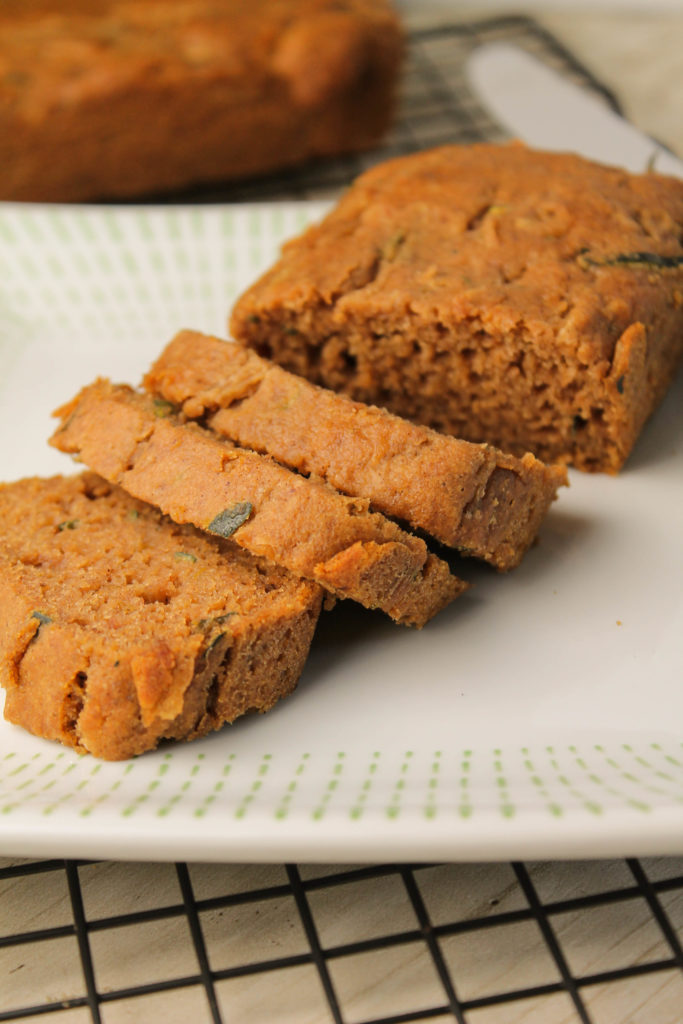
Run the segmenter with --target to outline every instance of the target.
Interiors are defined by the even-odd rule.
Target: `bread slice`
[[[322,481],[304,477],[255,452],[238,448],[196,425],[180,422],[170,403],[100,379],[56,412],[63,422],[50,441],[56,448],[74,455],[99,474],[140,499],[152,503],[178,523],[190,523],[210,533],[232,538],[238,545],[319,584],[337,597],[351,598],[370,608],[379,608],[399,622],[420,627],[468,585],[451,574],[446,563],[429,553],[424,542],[379,514],[368,511],[368,501],[343,496]]]
[[[315,385],[240,346],[192,331],[182,331],[172,340],[143,379],[149,391],[180,407],[182,415],[245,447],[269,454],[286,466],[324,479],[344,494],[369,499],[372,509],[399,519],[456,549],[506,570],[518,564],[533,540],[559,486],[567,483],[565,468],[545,465],[528,453],[521,460],[487,445],[470,443],[445,435]]]
[[[199,737],[252,710],[264,711],[294,689],[307,656],[321,604],[321,588],[254,557],[227,540],[209,537],[190,526],[181,526],[90,472],[75,477],[33,478],[0,486],[0,574],[0,681],[6,690],[5,718],[35,734],[113,761],[154,749],[162,739],[187,740]]]
[[[388,161],[363,173],[324,220],[284,247],[281,259],[238,299],[231,318],[231,336],[291,371],[318,383],[460,438],[490,443],[520,456],[529,450],[546,462],[561,462],[588,471],[619,472],[647,419],[662,398],[683,356],[683,181],[650,173],[637,176],[567,154],[538,152],[518,144],[441,147]]]

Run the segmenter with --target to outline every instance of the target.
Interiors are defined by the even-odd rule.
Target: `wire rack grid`
[[[410,1021],[449,1021],[465,1024],[677,1024],[683,1020],[683,860],[597,862],[588,864],[384,865],[339,868],[298,865],[190,865],[0,859],[0,1021],[26,1021],[45,1016],[65,1024],[188,1020],[229,1024],[403,1024]],[[198,202],[329,196],[380,159],[444,143],[502,139],[504,134],[466,89],[463,60],[477,43],[502,38],[517,42],[618,110],[618,102],[561,44],[529,18],[506,17],[417,32],[410,37],[397,123],[383,145],[370,153],[311,166],[300,171],[183,197]]]
[[[0,892],[12,890],[28,925],[1,937],[2,1021],[21,1021],[48,1014],[63,1023],[187,1020],[217,1024],[287,1021],[315,1024],[397,1024],[410,1021],[449,1021],[461,1024],[514,1024],[529,1020],[568,1024],[615,1021],[631,1024],[677,1024],[683,1004],[683,859],[583,864],[392,865],[334,868],[288,865],[150,865],[62,861],[6,862],[0,869]],[[51,1001],[30,1000],[36,976]],[[55,923],[37,925],[48,914]]]

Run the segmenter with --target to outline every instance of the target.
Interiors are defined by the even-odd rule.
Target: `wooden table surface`
[[[0,1017],[48,1002],[54,1005],[46,1019],[57,1024],[86,1024],[99,1018],[88,1007],[88,979],[99,995],[91,1001],[106,1024],[157,1022],[176,1024],[358,1024],[414,1020],[487,1024],[678,1024],[683,1016],[683,857],[635,861],[397,866],[190,865],[109,863],[37,865],[39,873],[29,875],[30,862],[0,861]]]

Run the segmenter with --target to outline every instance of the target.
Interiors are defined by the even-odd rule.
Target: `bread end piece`
[[[107,760],[122,760],[153,749],[163,740],[194,740],[251,711],[266,711],[295,688],[307,656],[322,602],[322,588],[249,556],[228,542],[211,539],[189,526],[181,527],[90,472],[79,477],[24,480],[0,487],[0,511],[5,525],[0,546],[3,587],[0,596],[0,681],[6,691],[5,718],[33,733]]]
[[[653,173],[634,175],[568,154],[538,152],[519,144],[440,147],[388,161],[362,174],[325,219],[285,245],[281,259],[238,299],[231,314],[231,336],[287,369],[365,403],[373,403],[448,435],[491,444],[520,457],[529,450],[546,463],[560,462],[585,471],[619,473],[646,422],[667,391],[683,355],[683,181]]]

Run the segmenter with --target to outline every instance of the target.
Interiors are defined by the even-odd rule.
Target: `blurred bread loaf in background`
[[[143,196],[243,178],[291,167],[312,159],[363,150],[377,142],[390,124],[402,50],[401,25],[386,0],[62,0],[4,0],[0,6],[0,200],[72,201]]]

